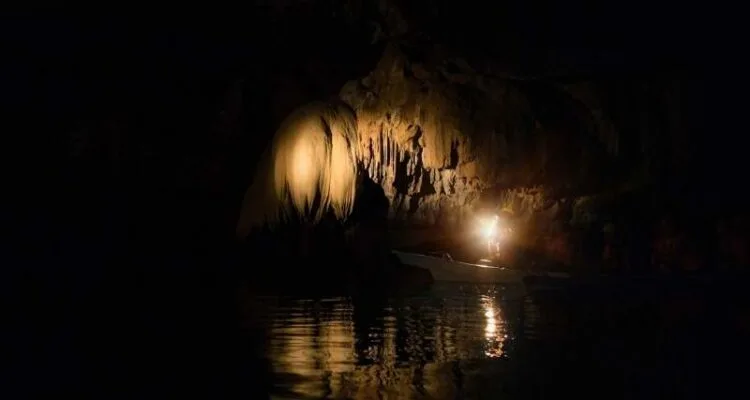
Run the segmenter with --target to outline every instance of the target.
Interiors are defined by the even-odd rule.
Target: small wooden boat
[[[519,270],[498,266],[491,265],[487,262],[474,264],[453,260],[447,252],[440,255],[427,255],[415,253],[409,253],[397,251],[391,252],[396,256],[402,264],[422,268],[429,270],[435,281],[443,281],[477,283],[494,284],[521,284],[527,272]]]

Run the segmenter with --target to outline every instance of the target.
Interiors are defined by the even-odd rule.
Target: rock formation
[[[245,194],[245,202],[237,229],[238,236],[245,238],[252,228],[259,228],[266,224],[273,227],[283,220],[293,219],[314,224],[321,221],[330,208],[338,220],[344,220],[352,212],[357,181],[358,142],[354,114],[343,104],[313,103],[297,110],[283,122],[262,157],[253,183]]]
[[[636,190],[682,166],[690,159],[690,149],[685,147],[685,109],[675,100],[681,88],[678,79],[621,77],[620,81],[588,80],[556,81],[517,79],[501,71],[475,67],[459,56],[439,46],[427,46],[396,40],[389,44],[378,64],[368,76],[346,84],[339,96],[356,110],[362,164],[372,179],[383,187],[391,202],[390,219],[408,224],[459,225],[481,207],[510,209],[522,223],[524,230],[543,232],[554,228],[554,223],[583,226],[603,217],[601,204],[614,194]]]

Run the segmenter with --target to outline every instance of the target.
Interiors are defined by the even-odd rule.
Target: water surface
[[[527,297],[519,287],[485,286],[439,283],[428,291],[407,296],[354,298],[346,297],[324,298],[261,297],[257,300],[266,334],[265,355],[271,365],[274,398],[439,399],[470,398],[557,398],[563,395],[605,395],[618,398],[688,398],[697,396],[699,366],[716,369],[709,365],[717,351],[706,351],[707,329],[694,297],[629,301],[607,301],[592,298],[572,299],[561,295]]]

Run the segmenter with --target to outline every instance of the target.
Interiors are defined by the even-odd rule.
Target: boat
[[[478,263],[469,263],[455,260],[447,253],[429,255],[403,252],[394,250],[392,252],[402,264],[429,270],[435,281],[458,282],[490,284],[521,284],[527,273],[526,271],[493,265],[487,260],[482,260]]]

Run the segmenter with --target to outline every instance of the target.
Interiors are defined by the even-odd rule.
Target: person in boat
[[[490,258],[496,258],[509,259],[509,253],[508,255],[509,248],[508,241],[512,239],[512,234],[514,231],[515,217],[513,211],[509,208],[505,207],[499,209],[496,213],[495,218],[496,222],[496,231],[492,241],[489,246]]]

